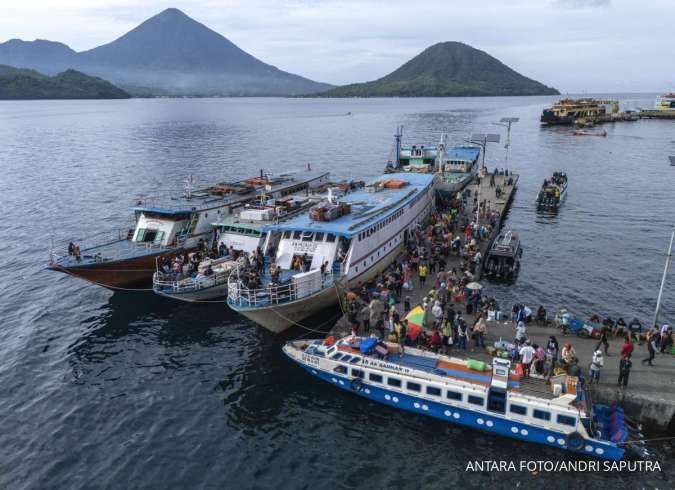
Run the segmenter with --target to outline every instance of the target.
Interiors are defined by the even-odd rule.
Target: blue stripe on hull
[[[303,364],[297,363],[304,369],[313,375],[340,388],[368,399],[394,407],[480,430],[529,442],[542,444],[580,454],[611,460],[622,460],[625,450],[610,444],[601,444],[594,441],[586,441],[581,451],[575,451],[567,447],[566,435],[551,430],[535,427],[510,420],[506,420],[481,413],[408,395],[403,393],[392,391],[370,384],[363,383],[361,390],[356,391],[351,388],[352,379],[333,373],[329,373]]]

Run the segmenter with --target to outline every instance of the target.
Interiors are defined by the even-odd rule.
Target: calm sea
[[[310,162],[314,168],[330,170],[335,178],[365,178],[377,174],[391,155],[395,125],[403,124],[405,142],[434,144],[445,131],[456,144],[473,132],[504,132],[492,123],[506,116],[521,117],[512,132],[512,152],[506,165],[503,144],[489,147],[486,166],[507,167],[522,174],[507,226],[521,234],[525,255],[517,284],[488,289],[507,306],[516,301],[553,310],[564,306],[582,315],[637,317],[651,321],[675,208],[675,168],[668,166],[667,156],[675,153],[675,122],[645,121],[604,126],[608,137],[571,137],[569,128],[541,129],[537,117],[553,97],[495,98],[339,100],[285,99],[169,99],[161,100],[0,102],[0,170],[2,269],[0,276],[0,488],[360,488],[433,488],[532,485],[567,488],[579,485],[577,474],[466,473],[467,461],[569,458],[557,451],[488,435],[383,407],[344,393],[311,378],[282,357],[283,341],[304,334],[298,329],[277,338],[217,304],[199,305],[178,304],[146,293],[114,293],[44,269],[52,240],[64,240],[126,225],[135,196],[179,188],[189,173],[204,183],[247,176],[264,169],[272,171],[299,169]],[[611,485],[673,487],[672,447],[654,446],[665,474],[584,474],[584,482],[600,488]],[[557,217],[536,214],[534,202],[540,183],[556,169],[566,170],[570,178],[569,197]],[[675,320],[675,280],[671,274],[664,299],[663,316]],[[652,107],[652,95],[620,96],[627,108]]]

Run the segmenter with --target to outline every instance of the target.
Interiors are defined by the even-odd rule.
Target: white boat
[[[335,342],[331,337],[325,340],[299,340],[288,342],[282,347],[285,354],[312,375],[341,389],[382,404],[490,433],[604,459],[619,460],[625,455],[623,445],[628,437],[622,411],[592,405],[578,378],[564,374],[552,377],[550,385],[541,377],[523,379],[512,371],[510,360],[494,358],[491,365],[475,361],[468,361],[407,347],[402,355],[399,345],[372,338],[346,337]]]
[[[655,109],[661,111],[675,111],[675,92],[670,92],[657,96],[655,104]]]
[[[262,227],[288,219],[307,209],[312,203],[309,197],[300,195],[267,200],[263,195],[260,203],[253,203],[242,206],[232,215],[211,224],[217,234],[216,258],[208,257],[199,263],[198,268],[188,275],[158,265],[157,270],[153,276],[153,290],[157,294],[174,299],[190,302],[207,301],[227,296],[227,284],[230,273],[239,265],[243,264],[243,255],[250,254],[263,247],[266,235]]]
[[[324,201],[307,212],[280,223],[263,227],[267,235],[263,251],[266,256],[273,255],[273,263],[266,267],[261,277],[245,272],[230,275],[227,302],[231,308],[273,332],[279,332],[328,307],[338,304],[341,287],[348,287],[367,282],[378,275],[392,263],[403,248],[410,231],[427,219],[434,205],[434,186],[437,174],[411,173],[389,173],[381,176],[360,189],[349,192],[338,198],[330,191]],[[272,276],[272,268],[280,271],[276,280]]]

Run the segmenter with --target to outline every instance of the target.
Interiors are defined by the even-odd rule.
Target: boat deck
[[[57,265],[61,267],[72,267],[85,266],[98,263],[114,261],[165,253],[175,250],[177,248],[136,242],[126,239],[121,239],[106,243],[85,248],[81,250],[80,260],[77,260],[75,256],[70,256],[66,255],[58,257],[56,261]]]

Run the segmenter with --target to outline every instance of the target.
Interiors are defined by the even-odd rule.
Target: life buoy
[[[567,447],[572,450],[575,451],[581,450],[583,448],[585,441],[582,435],[578,432],[571,432],[567,437]]]
[[[363,384],[360,378],[356,378],[352,380],[350,384],[351,389],[355,391],[360,391],[362,388],[362,384]]]

